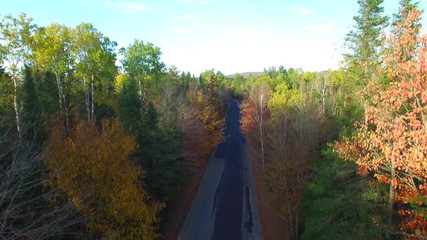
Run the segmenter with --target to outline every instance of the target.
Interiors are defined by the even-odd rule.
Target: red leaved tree
[[[427,238],[427,232],[427,160],[427,36],[416,37],[419,29],[415,23],[420,19],[420,12],[414,9],[405,15],[405,20],[397,24],[388,41],[389,48],[385,51],[385,55],[383,59],[384,71],[392,81],[388,86],[384,87],[371,82],[362,93],[366,101],[365,118],[355,125],[357,129],[355,135],[337,144],[337,152],[345,159],[355,161],[359,166],[360,174],[372,173],[379,181],[389,185],[389,194],[388,205],[390,213],[390,225],[395,201],[408,205],[405,210],[398,210],[403,219],[400,228],[406,238]]]
[[[241,130],[245,136],[247,136],[250,142],[252,142],[252,147],[255,147],[255,142],[259,142],[260,151],[254,151],[262,153],[261,154],[260,158],[263,170],[265,170],[265,136],[264,129],[268,114],[267,104],[270,97],[270,87],[266,81],[259,81],[254,84],[251,91],[249,95],[246,96],[243,102],[241,107],[241,111],[242,117],[240,121],[241,125]]]

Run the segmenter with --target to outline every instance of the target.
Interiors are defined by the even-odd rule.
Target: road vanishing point
[[[257,203],[256,192],[252,181],[250,164],[247,155],[247,148],[245,139],[241,133],[239,121],[240,117],[240,110],[237,100],[230,100],[227,113],[225,127],[225,142],[219,144],[210,159],[196,196],[178,238],[180,240],[257,240],[262,239]]]

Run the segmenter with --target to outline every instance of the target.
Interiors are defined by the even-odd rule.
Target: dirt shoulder
[[[199,159],[197,164],[191,171],[191,175],[186,184],[185,189],[181,198],[177,202],[170,206],[169,215],[169,219],[166,224],[166,231],[162,237],[162,239],[168,240],[172,240],[177,239],[183,224],[191,207],[193,200],[195,197],[207,166],[208,162],[208,158],[206,159]]]

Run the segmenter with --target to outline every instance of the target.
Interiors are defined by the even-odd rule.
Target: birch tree
[[[0,23],[0,52],[3,63],[13,82],[14,89],[13,92],[13,104],[15,113],[16,127],[19,134],[20,134],[21,130],[20,108],[18,98],[18,89],[22,81],[21,71],[23,66],[28,59],[28,55],[30,54],[30,46],[34,31],[36,27],[32,22],[32,18],[27,18],[26,14],[21,14],[18,19],[8,14]]]
[[[84,104],[88,120],[93,120],[95,112],[95,95],[99,96],[111,93],[113,86],[114,78],[117,73],[117,67],[115,66],[116,56],[114,52],[117,43],[111,41],[90,24],[83,23],[74,28],[74,39],[72,52],[76,71],[77,78],[80,79],[78,89],[82,89],[84,94]],[[102,102],[100,98],[98,102]]]
[[[242,105],[242,112],[241,129],[246,135],[251,134],[251,131],[256,129],[259,135],[258,137],[261,156],[260,157],[263,170],[265,170],[265,153],[264,144],[265,140],[264,133],[264,129],[265,119],[268,113],[267,104],[270,97],[270,87],[264,79],[260,79],[259,81],[254,84],[250,93],[248,97]]]
[[[121,51],[124,57],[121,62],[125,71],[130,77],[138,82],[139,86],[139,92],[141,96],[146,93],[147,89],[147,85],[149,81],[155,78],[164,71],[165,65],[160,59],[161,54],[160,48],[155,46],[151,43],[145,43],[140,40],[135,40],[134,43],[129,45],[126,49],[122,49]]]
[[[69,113],[67,99],[65,89],[66,91],[66,84],[65,82],[66,76],[69,71],[72,64],[71,54],[72,40],[72,32],[68,27],[54,23],[44,28],[39,28],[35,35],[35,42],[33,50],[33,55],[36,65],[43,70],[52,72],[55,76],[57,85],[59,100],[59,108],[64,115],[65,122],[65,126],[69,127]]]

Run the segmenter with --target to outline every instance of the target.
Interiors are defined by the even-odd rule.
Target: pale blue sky
[[[299,67],[311,71],[317,71],[337,68],[340,60],[345,36],[354,24],[352,17],[357,14],[358,7],[357,0],[236,0],[130,0],[123,1],[110,0],[0,0],[0,16],[10,14],[17,16],[24,11],[38,26],[45,26],[53,22],[73,27],[82,22],[92,23],[102,33],[118,43],[120,47],[125,47],[135,39],[151,42],[162,49],[162,59],[168,66],[175,65],[180,71],[189,71],[196,75],[205,70],[213,68],[227,74],[250,71],[260,71],[271,66]],[[390,16],[398,10],[398,0],[384,0],[385,13]],[[424,9],[427,1],[422,0],[420,6]]]

